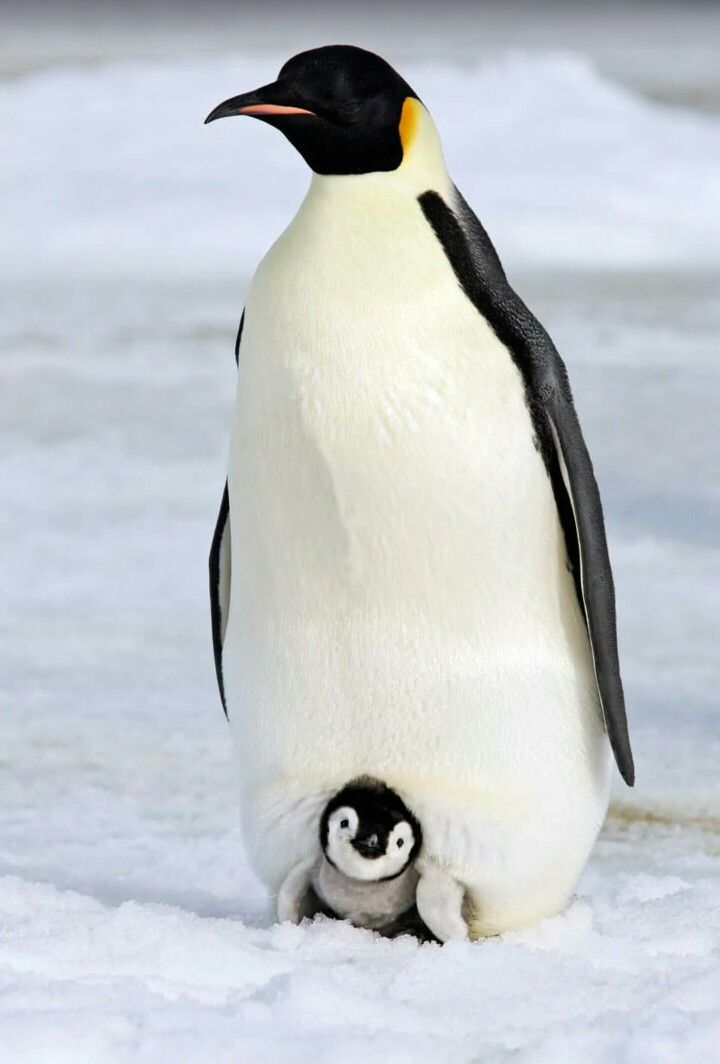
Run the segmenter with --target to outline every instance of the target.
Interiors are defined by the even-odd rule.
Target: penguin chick
[[[303,916],[312,915],[312,889],[322,905],[338,916],[349,920],[355,925],[379,930],[392,923],[414,905],[418,876],[414,863],[422,843],[422,834],[419,823],[396,793],[380,782],[364,777],[345,785],[326,805],[319,822],[319,853],[291,870],[281,888],[278,898],[278,915],[281,920],[299,921]]]
[[[364,777],[348,784],[331,799],[320,818],[319,832],[320,854],[294,867],[284,881],[278,896],[278,918],[295,922],[313,914],[312,894],[335,915],[347,919],[355,925],[376,930],[386,930],[400,922],[421,899],[429,920],[420,915],[432,932],[443,941],[449,938],[467,938],[467,928],[461,914],[464,890],[436,869],[422,878],[415,863],[422,845],[422,833],[419,823],[397,794],[381,782]]]

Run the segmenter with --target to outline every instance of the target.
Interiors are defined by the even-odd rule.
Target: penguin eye
[[[349,827],[349,821],[347,818],[343,818],[340,823],[340,827],[344,829]]]
[[[404,839],[401,838],[397,840],[397,847],[401,849],[404,845]]]

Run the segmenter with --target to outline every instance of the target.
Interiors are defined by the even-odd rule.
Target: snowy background
[[[425,8],[414,21],[397,5],[384,5],[373,30],[368,17],[244,18],[234,9],[229,33],[218,8],[193,18],[123,17],[98,4],[92,17],[52,18],[33,4],[9,20],[0,45],[0,299],[2,505],[0,509],[0,1044],[6,1061],[398,1062],[711,1061],[720,1043],[720,714],[718,703],[719,490],[720,65],[715,52],[720,20],[712,5],[628,6],[595,24],[584,10],[469,14],[434,20]],[[205,562],[223,482],[233,391],[233,340],[251,270],[298,205],[308,179],[302,163],[278,134],[258,123],[200,123],[223,98],[272,79],[282,60],[298,48],[335,39],[375,46],[398,64],[437,118],[455,181],[484,220],[520,293],[549,328],[566,360],[605,501],[618,596],[621,649],[639,783],[631,793],[618,783],[608,823],[567,913],[527,931],[468,946],[389,942],[345,925],[273,926],[265,897],[243,858],[230,744],[212,673]]]

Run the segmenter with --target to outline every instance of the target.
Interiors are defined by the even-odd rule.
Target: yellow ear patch
[[[421,106],[420,101],[412,97],[406,97],[403,104],[399,125],[399,133],[404,155],[406,154],[410,147],[414,138],[420,118]]]

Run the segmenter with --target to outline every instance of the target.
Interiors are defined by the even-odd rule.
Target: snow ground
[[[299,928],[272,926],[265,898],[243,859],[229,739],[213,682],[204,563],[222,485],[233,384],[232,342],[250,269],[302,195],[306,175],[280,138],[252,123],[199,127],[201,116],[226,95],[267,80],[275,64],[238,58],[209,63],[124,64],[40,73],[0,85],[10,148],[0,160],[0,192],[11,207],[0,322],[3,482],[0,540],[4,592],[0,801],[0,1044],[7,1061],[448,1061],[711,1061],[720,1042],[720,815],[717,640],[719,472],[717,432],[720,121],[646,103],[600,80],[583,61],[570,57],[513,55],[478,71],[435,65],[408,71],[439,120],[457,181],[486,221],[522,294],[550,328],[567,360],[604,495],[619,598],[621,646],[638,772],[636,791],[616,790],[613,812],[568,912],[528,931],[469,946],[417,946],[323,921]],[[467,139],[453,100],[474,98],[478,137]]]

